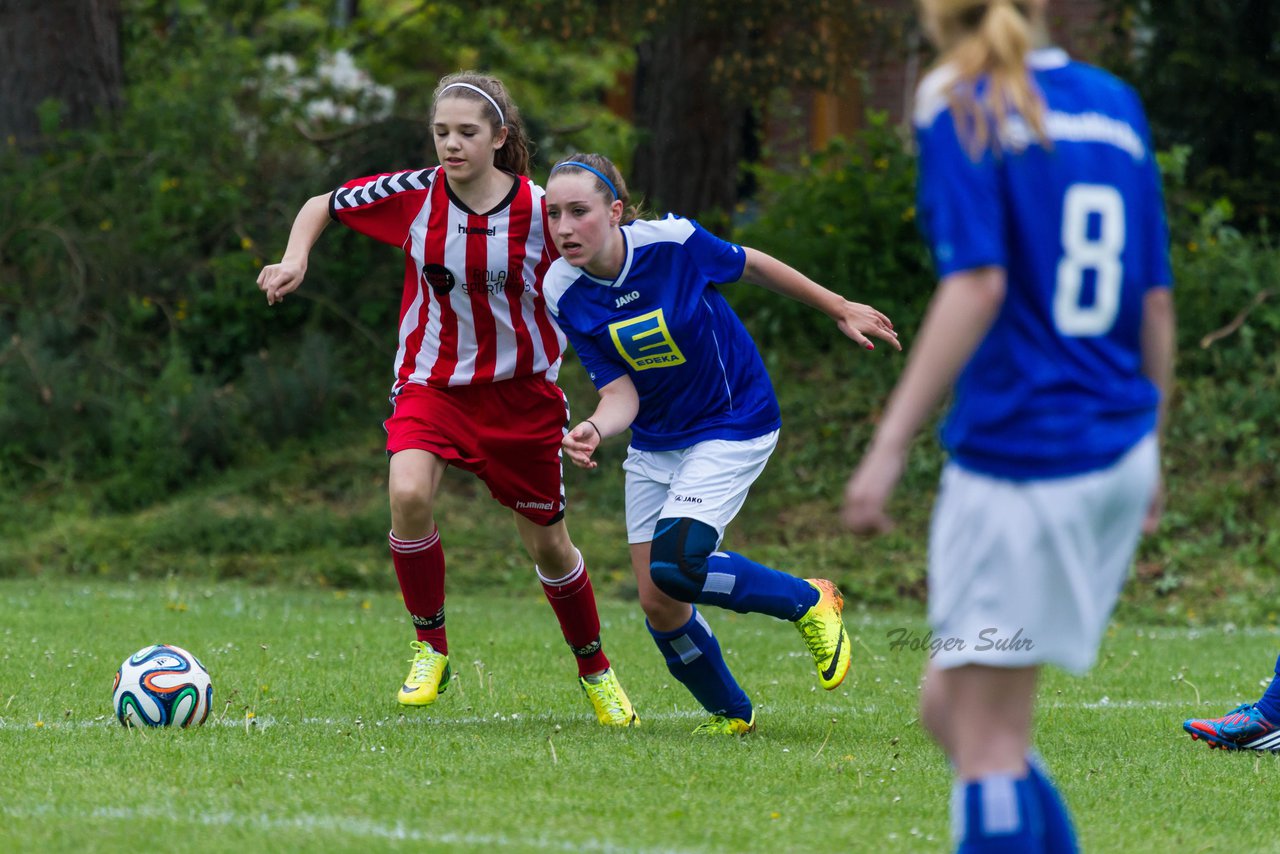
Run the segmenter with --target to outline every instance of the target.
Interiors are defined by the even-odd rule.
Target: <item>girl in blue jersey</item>
[[[547,183],[547,208],[552,236],[561,256],[548,271],[543,293],[601,396],[597,409],[568,433],[563,446],[575,465],[593,469],[592,453],[604,439],[631,429],[632,439],[625,467],[628,540],[641,603],[650,632],[674,675],[712,716],[695,733],[744,734],[755,728],[753,705],[730,673],[711,629],[695,605],[716,605],[738,611],[763,613],[794,622],[813,656],[823,688],[834,689],[844,679],[850,664],[849,642],[841,618],[843,599],[830,580],[805,580],[718,549],[725,528],[736,515],[777,442],[781,418],[770,380],[752,339],[714,284],[744,279],[809,304],[830,316],[844,334],[871,350],[870,334],[899,347],[891,321],[875,309],[846,300],[763,253],[720,240],[692,221],[673,217],[658,221],[637,220],[621,175],[607,157],[578,153],[556,164]]]
[[[950,760],[956,776],[951,809],[960,852],[1071,851],[1077,848],[1070,819],[1053,785],[1028,754],[1038,666],[1050,662],[1078,672],[1090,667],[1143,529],[1153,527],[1160,511],[1158,428],[1172,372],[1173,320],[1165,222],[1157,169],[1142,108],[1133,91],[1105,72],[1075,62],[1047,43],[1044,0],[922,0],[925,30],[941,52],[940,64],[920,84],[915,112],[919,157],[919,216],[941,279],[914,348],[868,450],[846,487],[844,518],[855,531],[872,534],[891,526],[884,507],[903,470],[909,442],[952,384],[955,397],[940,436],[950,455],[934,509],[929,548],[929,618],[934,636],[952,641],[928,665],[921,698],[921,719]]]

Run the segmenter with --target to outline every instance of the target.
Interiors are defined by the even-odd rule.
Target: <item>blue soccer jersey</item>
[[[1140,335],[1144,297],[1149,288],[1171,284],[1167,233],[1159,178],[1144,113],[1135,92],[1106,72],[1071,60],[1059,49],[1032,51],[1028,65],[1046,104],[1047,148],[1036,143],[1027,124],[1015,115],[1001,138],[998,152],[988,148],[976,162],[959,137],[944,94],[951,70],[942,66],[921,84],[915,116],[919,155],[918,212],[940,276],[990,266],[1002,267],[1007,273],[1007,295],[993,326],[957,379],[953,404],[940,432],[943,443],[959,465],[993,476],[1026,479],[1080,474],[1109,465],[1154,428],[1159,392],[1141,371]]]
[[[547,303],[598,389],[626,374],[631,377],[640,398],[639,412],[632,426],[632,446],[643,451],[677,450],[710,439],[744,440],[764,435],[780,427],[780,413],[772,385],[753,340],[714,284],[737,281],[744,271],[745,253],[740,246],[720,240],[691,220],[672,217],[659,221],[636,221],[621,227],[626,253],[621,271],[614,281],[600,280],[559,258],[548,271],[543,288]]]

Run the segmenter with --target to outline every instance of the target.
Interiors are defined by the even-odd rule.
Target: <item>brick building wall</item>
[[[927,70],[929,60],[915,23],[917,14],[915,0],[869,0],[883,35],[878,44],[868,45],[865,86],[856,75],[851,75],[835,93],[813,95],[802,99],[808,106],[808,148],[822,148],[833,135],[850,135],[859,128],[868,109],[887,112],[892,122],[904,125],[909,117],[915,87],[922,73]],[[1100,0],[1050,0],[1048,10],[1050,31],[1055,41],[1075,57],[1087,61],[1095,60],[1104,42],[1105,32],[1102,21],[1104,3]],[[778,137],[777,121],[771,110],[767,135],[771,140]]]

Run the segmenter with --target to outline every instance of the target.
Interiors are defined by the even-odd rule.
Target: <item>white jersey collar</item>
[[[592,275],[583,268],[582,274],[593,281],[604,286],[613,288],[620,287],[626,278],[632,265],[634,250],[626,228],[622,228],[621,232],[624,243],[624,262],[618,275],[612,280],[600,278]]]
[[[1027,63],[1029,67],[1038,70],[1049,70],[1064,67],[1069,64],[1070,59],[1066,51],[1058,47],[1048,47],[1034,50],[1027,55]]]

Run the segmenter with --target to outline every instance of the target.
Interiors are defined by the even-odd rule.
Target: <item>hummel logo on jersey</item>
[[[516,510],[525,509],[550,510],[554,509],[552,502],[517,501],[515,507]]]
[[[639,298],[640,295],[638,291],[634,291],[619,297],[615,301],[615,308],[620,308]]]
[[[470,235],[475,234],[479,235],[496,236],[496,226],[487,228],[480,226],[469,227],[459,224],[457,227],[457,233],[460,234]]]

